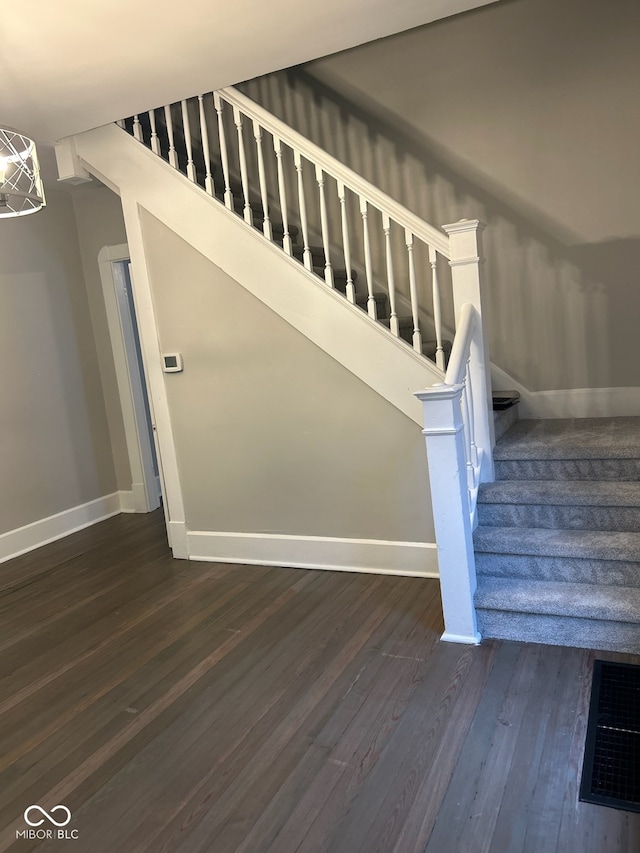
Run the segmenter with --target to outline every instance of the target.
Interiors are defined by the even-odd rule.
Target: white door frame
[[[134,301],[148,390],[162,486],[163,503],[168,539],[174,557],[185,559],[189,557],[184,503],[177,456],[162,364],[160,344],[145,246],[140,219],[140,210],[135,196],[121,192],[120,194],[130,255]]]
[[[127,283],[122,265],[130,261],[129,248],[127,244],[103,247],[98,256],[98,260],[112,348],[132,479],[130,501],[125,496],[122,502],[124,511],[148,512],[160,507],[160,491],[163,487],[160,460],[155,447],[159,476],[154,471],[154,450],[149,432],[145,403],[145,379],[140,370],[134,328],[126,290]]]

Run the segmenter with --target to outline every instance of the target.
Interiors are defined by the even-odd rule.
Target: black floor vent
[[[640,666],[608,662],[597,660],[594,664],[593,682],[586,739],[584,763],[579,800],[629,811],[640,812]]]

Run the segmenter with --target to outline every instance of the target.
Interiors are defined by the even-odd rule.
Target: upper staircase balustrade
[[[341,291],[349,302],[363,308],[373,322],[384,324],[392,337],[403,340],[418,353],[431,359],[442,373],[442,382],[415,394],[422,402],[445,623],[445,639],[461,642],[479,642],[473,599],[476,584],[472,536],[479,483],[493,480],[493,421],[487,343],[482,312],[482,223],[464,220],[437,230],[235,89],[229,87],[132,117],[117,123],[190,180],[303,265],[307,272],[320,276],[327,287]]]
[[[342,291],[350,302],[361,305],[372,319],[384,324],[395,338],[407,341],[415,351],[430,358],[444,372],[450,344],[445,329],[454,327],[450,271],[450,242],[445,233],[427,223],[232,87],[128,118],[118,123],[154,152],[261,231],[289,255],[300,259],[308,271],[318,273],[328,286]]]

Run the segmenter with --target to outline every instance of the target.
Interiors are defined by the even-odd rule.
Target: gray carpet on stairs
[[[640,459],[640,418],[634,417],[596,418],[538,420],[519,420],[508,432],[496,447],[495,459],[547,459],[631,458]]]
[[[483,636],[640,653],[640,418],[630,418],[517,421],[498,442],[495,451],[497,482],[481,486],[478,505],[479,525],[474,535],[478,581],[476,600],[479,628]]]

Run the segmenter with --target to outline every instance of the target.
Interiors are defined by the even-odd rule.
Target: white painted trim
[[[454,634],[445,631],[441,637],[441,641],[465,644],[479,645],[481,642],[481,636],[478,632],[470,635]]]
[[[122,512],[129,513],[145,513],[149,511],[147,504],[147,491],[144,483],[132,483],[132,490],[121,490],[119,493],[121,501]],[[157,494],[160,494],[159,486]],[[154,484],[156,479],[154,476]]]
[[[425,437],[431,487],[433,517],[438,554],[442,607],[447,637],[471,637],[476,635],[478,630],[474,601],[474,594],[477,585],[470,510],[474,509],[469,500],[469,484],[467,476],[467,440],[461,427],[463,423],[462,399],[464,386],[460,385],[444,385],[420,392],[416,396],[423,402],[425,427],[423,433]]]
[[[188,531],[186,535],[189,559],[194,560],[242,564],[267,565],[308,569],[320,569],[434,578],[438,577],[436,544],[430,543],[275,534],[228,532]]]
[[[316,165],[361,197],[366,198],[375,208],[388,214],[397,223],[434,248],[446,258],[450,258],[450,248],[447,236],[412,212],[308,139],[238,90],[232,87],[218,90],[219,95],[230,104],[239,108],[245,115],[257,120],[263,128]]]
[[[136,513],[137,511],[135,503],[135,499],[133,490],[125,491],[127,490],[121,490],[118,492],[120,503],[122,513]]]
[[[115,492],[23,526],[0,535],[0,563],[71,534],[120,513],[121,509],[120,492]]]
[[[147,385],[156,443],[159,474],[162,486],[163,506],[169,543],[175,557],[180,558],[186,557],[186,545],[183,534],[178,534],[176,530],[184,528],[185,522],[184,504],[169,408],[162,369],[159,339],[145,249],[140,220],[140,212],[135,192],[123,191],[121,197],[124,218],[132,266],[133,292],[144,364],[147,376]],[[121,130],[114,126],[116,132]]]
[[[382,325],[372,322],[365,312],[347,302],[343,297],[252,229],[238,217],[116,126],[111,124],[76,136],[77,150],[90,169],[107,185],[120,188],[135,279],[134,292],[154,408],[157,395],[165,393],[154,386],[151,370],[152,361],[159,360],[156,342],[153,354],[145,340],[146,313],[152,315],[151,293],[146,282],[138,284],[144,253],[136,203],[151,213],[275,312],[406,415],[422,427],[422,411],[412,392],[442,380],[442,371],[391,335]],[[168,460],[161,449],[162,464],[167,477]],[[149,294],[143,298],[147,305],[138,306],[141,290]],[[306,286],[301,280],[302,275],[307,278]]]
[[[127,511],[148,512],[158,508],[160,501],[153,466],[153,455],[148,429],[144,399],[144,377],[140,375],[135,340],[135,333],[125,290],[124,270],[114,269],[114,264],[129,262],[129,248],[127,244],[105,247],[98,253],[98,262],[101,279],[124,427],[134,495],[134,509]]]
[[[640,387],[561,389],[542,391],[531,391],[519,383],[497,366],[492,364],[491,371],[494,390],[515,390],[520,393],[521,401],[518,407],[520,417],[533,419],[552,418],[640,416]]]
[[[172,520],[167,523],[167,527],[168,541],[173,553],[173,557],[177,559],[189,559],[188,544],[188,535],[186,525],[183,521]]]

